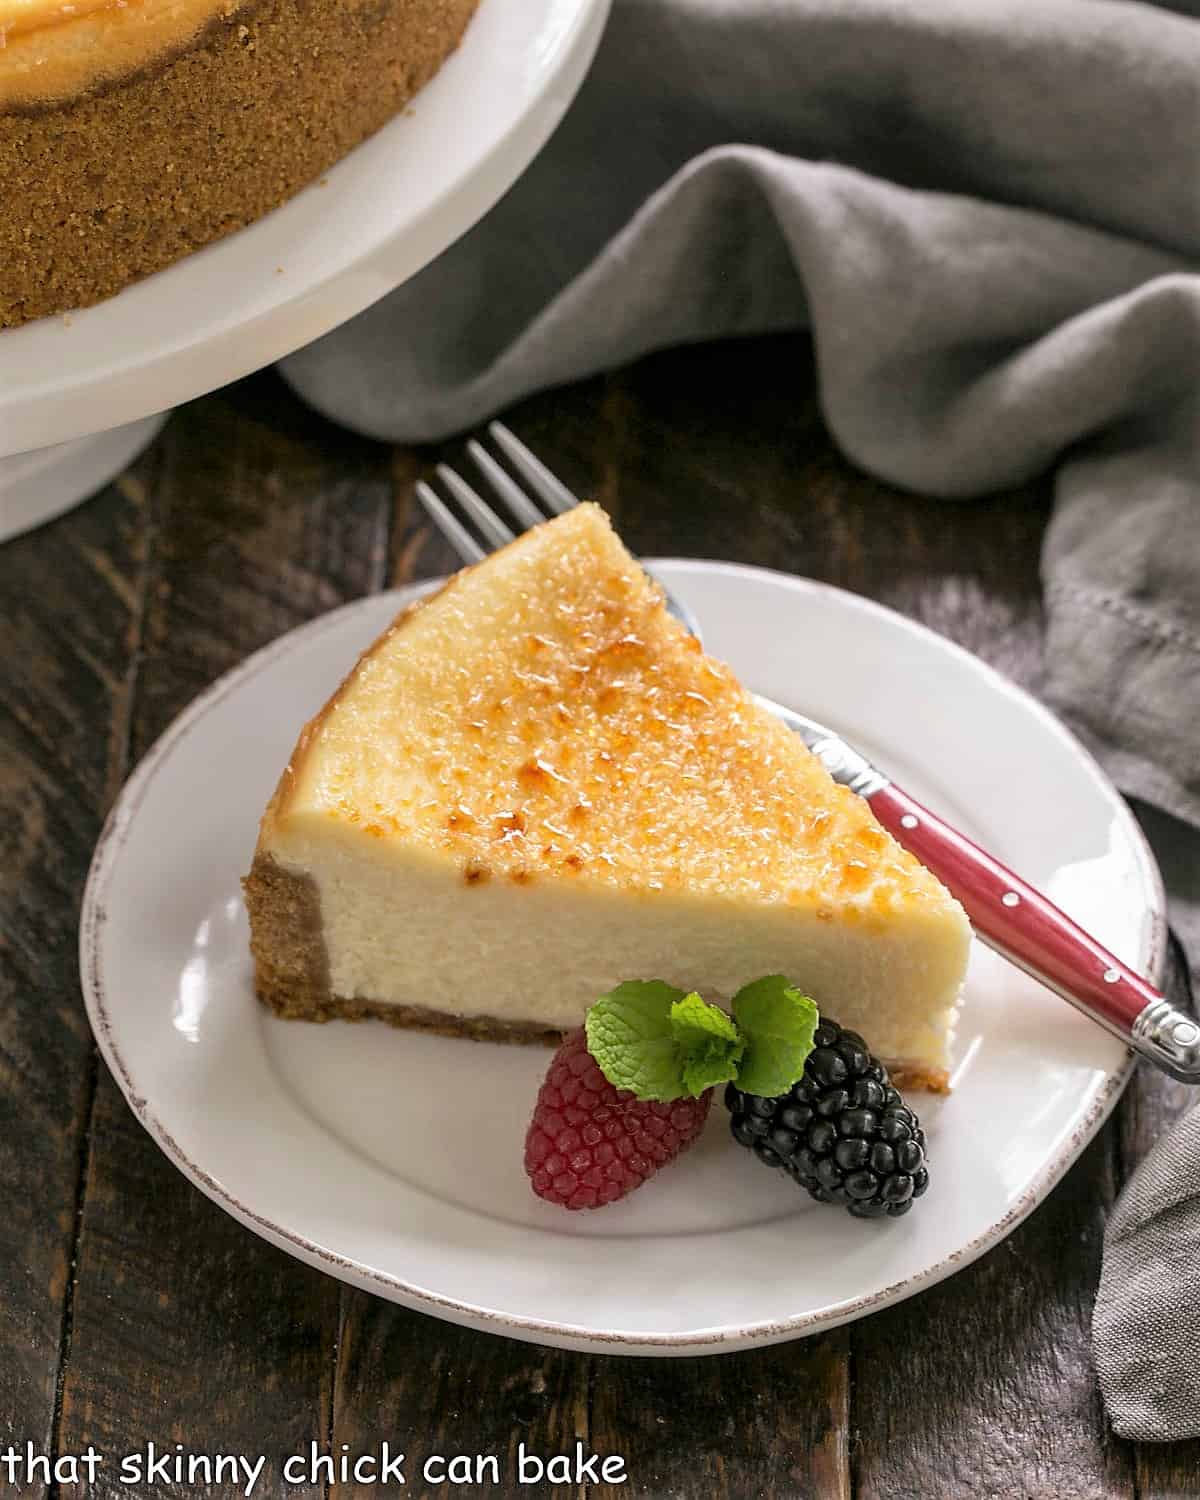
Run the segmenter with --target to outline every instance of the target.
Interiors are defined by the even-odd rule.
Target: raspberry
[[[692,1143],[701,1132],[711,1106],[711,1089],[696,1097],[664,1102],[638,1100],[633,1093],[612,1086],[588,1051],[582,1027],[568,1034],[556,1053],[541,1086],[525,1142],[524,1165],[536,1195],[572,1210],[600,1207],[627,1195]]]

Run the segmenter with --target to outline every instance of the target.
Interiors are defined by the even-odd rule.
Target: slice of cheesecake
[[[719,1001],[759,975],[785,973],[843,1025],[857,1029],[907,1086],[947,1087],[951,1035],[971,937],[965,914],[940,883],[878,825],[865,802],[836,783],[793,733],[754,704],[727,667],[711,659],[665,609],[660,592],[625,550],[600,509],[585,504],[516,541],[400,615],[303,731],[264,816],[246,891],[259,998],[279,1015],[317,1020],[379,1016],[396,1024],[490,1039],[548,1040],[581,1022],[589,1003],[624,979],[659,978]]]

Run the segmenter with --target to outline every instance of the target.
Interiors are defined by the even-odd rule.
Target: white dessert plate
[[[273,362],[330,330],[406,280],[458,238],[505,193],[552,133],[586,74],[607,17],[610,0],[482,0],[458,51],[406,110],[300,194],[266,217],[91,308],[0,332],[0,456],[65,442],[160,412]]]
[[[1114,1106],[1132,1066],[1121,1044],[978,943],[972,956],[949,1099],[914,1096],[930,1137],[931,1188],[905,1219],[866,1223],[816,1203],[733,1144],[719,1100],[698,1145],[624,1203],[573,1215],[534,1198],[521,1165],[524,1132],[548,1052],[401,1032],[377,1023],[287,1024],[265,1014],[255,1002],[239,878],[249,867],[258,818],[302,722],[317,709],[362,649],[417,589],[356,602],[274,643],[209,689],[164,735],[127,784],[97,848],[82,910],[81,965],[88,1012],[101,1050],[134,1111],[171,1161],[245,1226],[303,1260],[376,1294],[456,1322],[533,1341],[632,1354],[717,1352],[780,1341],[844,1322],[911,1295],[960,1269],[1004,1237],[1055,1185]],[[872,602],[764,569],[668,560],[654,571],[698,613],[709,649],[732,664],[746,684],[844,731],[920,797],[983,842],[1136,968],[1157,977],[1165,932],[1159,878],[1132,816],[1090,757],[1049,713],[970,654]]]

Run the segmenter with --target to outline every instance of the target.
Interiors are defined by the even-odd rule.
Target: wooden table
[[[1161,1497],[1200,1494],[1200,1444],[1139,1447],[1115,1438],[1104,1419],[1088,1345],[1106,1214],[1129,1171],[1184,1100],[1186,1091],[1142,1070],[1109,1124],[1049,1200],[1003,1244],[958,1276],[909,1302],[828,1334],[763,1351],[683,1361],[572,1355],[462,1330],[356,1292],[276,1251],[237,1225],[177,1174],[133,1119],[93,1046],[80,998],[75,941],[81,886],[103,817],[129,770],[163,728],[209,682],[276,635],[352,597],[453,565],[413,502],[413,483],[444,450],[394,449],[349,435],[312,415],[269,372],[179,410],[154,448],[95,500],[0,550],[0,1269],[0,1445],[78,1455],[91,1443],[110,1458],[93,1485],[33,1483],[24,1495],[168,1493],[162,1486],[121,1491],[112,1456],[158,1447],[269,1456],[255,1496],[373,1496],[369,1486],[282,1484],[280,1461],[311,1442],[368,1453],[384,1439],[417,1453],[560,1453],[580,1437],[591,1450],[626,1457],[628,1484],[578,1489],[643,1497]],[[726,558],[787,569],[877,598],[953,637],[1036,691],[1042,638],[1038,554],[1050,501],[1050,480],[973,504],[906,496],[854,470],[834,450],[818,409],[808,343],[782,339],[681,351],[524,403],[509,420],[578,490],[602,501],[635,551]],[[405,1495],[468,1494],[461,1486],[429,1487],[410,1471]],[[238,1494],[183,1484],[169,1494]]]

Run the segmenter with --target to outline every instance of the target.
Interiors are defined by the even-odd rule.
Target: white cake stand
[[[264,219],[89,309],[0,332],[0,541],[54,516],[106,483],[153,438],[171,408],[287,355],[348,319],[419,271],[480,218],[513,183],[549,137],[583,80],[607,18],[610,0],[482,0],[461,47],[409,109],[294,199]]]

